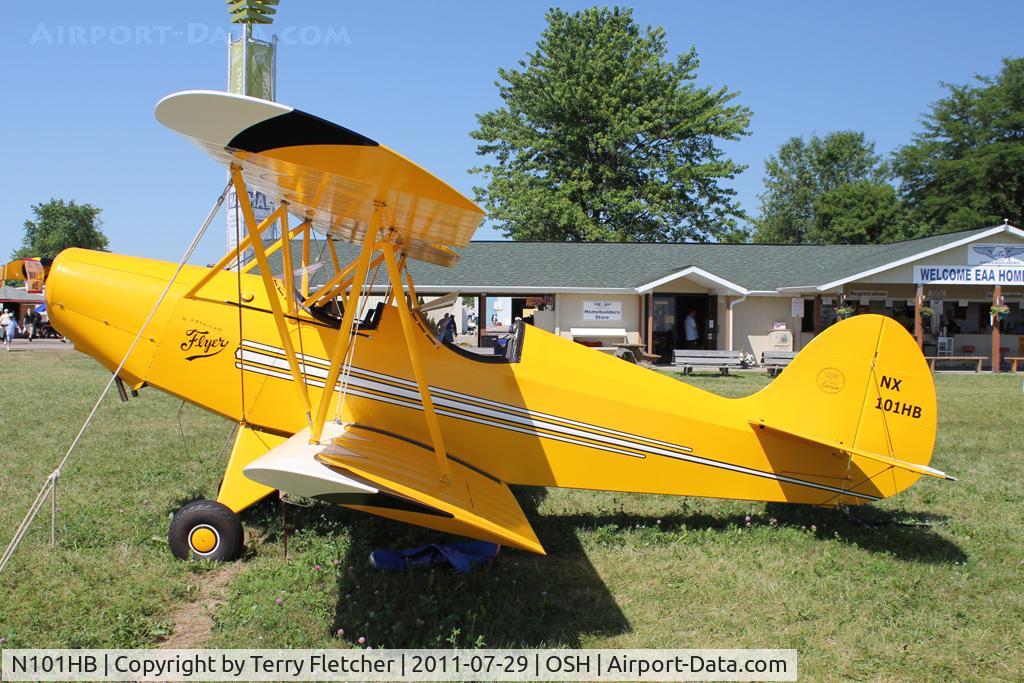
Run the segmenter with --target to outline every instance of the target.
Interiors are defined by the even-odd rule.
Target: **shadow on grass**
[[[431,543],[450,543],[458,537],[335,506],[315,505],[309,508],[287,506],[287,528],[298,537],[298,530],[324,537],[345,529],[351,542],[339,560],[338,600],[330,630],[332,637],[340,628],[345,631],[342,639],[355,644],[362,635],[373,647],[580,647],[584,635],[611,636],[629,631],[629,624],[580,544],[575,527],[550,527],[536,509],[547,489],[515,489],[516,497],[532,525],[547,532],[541,536],[550,555],[546,557],[503,547],[494,562],[466,576],[446,567],[419,568],[403,573],[387,573],[371,567],[368,554],[379,548],[405,549]],[[272,496],[243,514],[245,526],[260,528],[261,544],[282,542],[280,502]]]
[[[961,547],[938,534],[931,525],[945,523],[945,516],[922,513],[893,512],[876,508],[856,509],[852,517],[841,511],[800,505],[768,504],[764,513],[752,516],[751,523],[759,527],[774,526],[781,528],[812,529],[817,538],[849,544],[873,552],[886,553],[905,561],[940,564],[949,564],[966,561],[967,556]],[[580,529],[600,533],[599,543],[625,543],[622,532],[631,529],[644,529],[658,533],[651,541],[670,544],[684,531],[706,531],[721,532],[746,526],[746,515],[716,515],[684,512],[657,516],[637,515],[621,513],[599,515],[573,514],[544,516],[534,521],[534,527],[550,553],[555,554],[563,551],[563,543],[572,546]]]
[[[504,547],[492,564],[466,576],[447,568],[421,568],[398,574],[374,570],[367,559],[376,548],[408,548],[425,544],[452,542],[452,536],[342,508],[331,508],[327,515],[321,504],[308,509],[288,507],[288,527],[326,535],[346,527],[352,540],[340,562],[338,597],[330,634],[344,628],[344,639],[353,643],[362,635],[375,647],[580,647],[586,635],[609,636],[628,632],[631,626],[593,566],[579,540],[581,532],[596,532],[596,544],[629,543],[624,531],[638,529],[655,535],[654,543],[674,543],[678,535],[690,531],[726,532],[746,525],[746,515],[682,512],[655,516],[627,514],[538,514],[537,507],[547,490],[516,488],[515,495],[549,554],[546,558]],[[770,504],[752,519],[753,525],[812,529],[817,539],[844,543],[911,562],[950,563],[966,561],[965,551],[930,528],[947,518],[927,513],[896,512],[872,507],[857,509],[855,518],[837,510],[797,505]],[[280,542],[279,503],[274,498],[258,505],[253,512],[263,521],[264,542]]]
[[[690,378],[708,379],[735,380],[747,379],[756,373],[749,372],[722,374],[717,371],[698,371],[687,374],[679,371],[673,371],[666,373],[670,376],[677,379]],[[763,371],[760,375],[764,375]]]
[[[948,517],[925,512],[894,511],[870,506],[852,508],[849,514],[840,510],[802,505],[775,504],[766,505],[764,517],[776,519],[779,524],[792,527],[816,527],[815,535],[821,539],[833,539],[852,544],[870,551],[887,553],[903,560],[940,564],[949,564],[966,561],[968,556],[960,546],[937,533],[932,526],[944,524]]]
[[[580,646],[585,633],[606,636],[627,632],[628,622],[587,557],[574,532],[558,536],[557,551],[547,558],[503,547],[494,563],[467,576],[446,568],[418,569],[396,575],[372,569],[367,558],[372,549],[412,547],[433,542],[450,542],[454,537],[356,513],[352,514],[352,544],[339,579],[339,596],[333,629],[345,628],[345,638],[354,640],[363,634],[371,644],[393,647],[477,646],[502,647]],[[542,489],[516,490],[517,498],[530,521],[543,521],[535,509],[546,492]]]

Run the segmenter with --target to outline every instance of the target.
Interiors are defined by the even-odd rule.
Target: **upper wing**
[[[186,91],[167,96],[156,105],[156,117],[161,123],[185,136],[221,163],[242,165],[248,185],[276,200],[283,199],[312,218],[314,227],[328,235],[348,241],[362,240],[375,207],[383,207],[384,227],[394,227],[400,234],[405,252],[414,258],[450,267],[459,259],[454,249],[466,247],[484,215],[472,201],[418,165],[377,142],[348,129],[284,105],[255,98],[216,91]]]

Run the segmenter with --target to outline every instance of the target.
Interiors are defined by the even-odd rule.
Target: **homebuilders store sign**
[[[923,265],[914,267],[913,283],[918,284],[978,284],[1001,285],[1024,285],[1024,266],[1008,266],[986,265],[964,266],[935,266]]]
[[[622,301],[600,301],[588,300],[583,302],[582,319],[588,321],[622,321]]]

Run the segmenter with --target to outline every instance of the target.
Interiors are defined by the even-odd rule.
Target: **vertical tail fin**
[[[914,339],[893,319],[878,315],[861,315],[834,325],[814,339],[770,386],[747,399],[751,424],[766,431],[766,447],[801,449],[806,452],[802,460],[809,472],[844,479],[844,488],[876,497],[888,497],[908,487],[923,474],[950,478],[929,466],[935,439],[937,409],[933,377]],[[834,503],[863,503],[865,498],[846,496]]]

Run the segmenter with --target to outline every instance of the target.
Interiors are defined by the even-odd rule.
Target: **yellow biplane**
[[[335,124],[276,103],[221,92],[189,91],[168,96],[157,105],[156,117],[228,167],[246,232],[236,249],[209,269],[71,248],[58,255],[50,268],[46,297],[52,324],[134,390],[150,385],[240,423],[216,501],[194,501],[176,512],[168,537],[175,556],[226,560],[238,556],[244,539],[238,513],[275,491],[325,501],[425,527],[542,553],[543,548],[510,490],[510,485],[565,487],[839,506],[863,504],[897,494],[923,475],[949,478],[929,465],[937,426],[933,378],[915,342],[896,321],[868,314],[839,323],[817,337],[768,388],[747,398],[725,399],[517,321],[503,354],[483,357],[438,339],[423,315],[406,264],[410,258],[451,267],[484,216],[477,206],[428,172],[377,142]],[[334,275],[318,286],[310,287],[310,238],[313,230],[323,233]],[[279,203],[272,215],[257,223],[247,192],[255,189]],[[333,240],[359,244],[358,256],[350,263],[340,263]],[[281,239],[265,245],[261,234],[275,221],[281,224]],[[383,299],[370,307],[367,296],[373,283],[387,287]],[[267,257],[278,252],[284,269],[275,277]],[[231,268],[251,248],[252,263]]]

